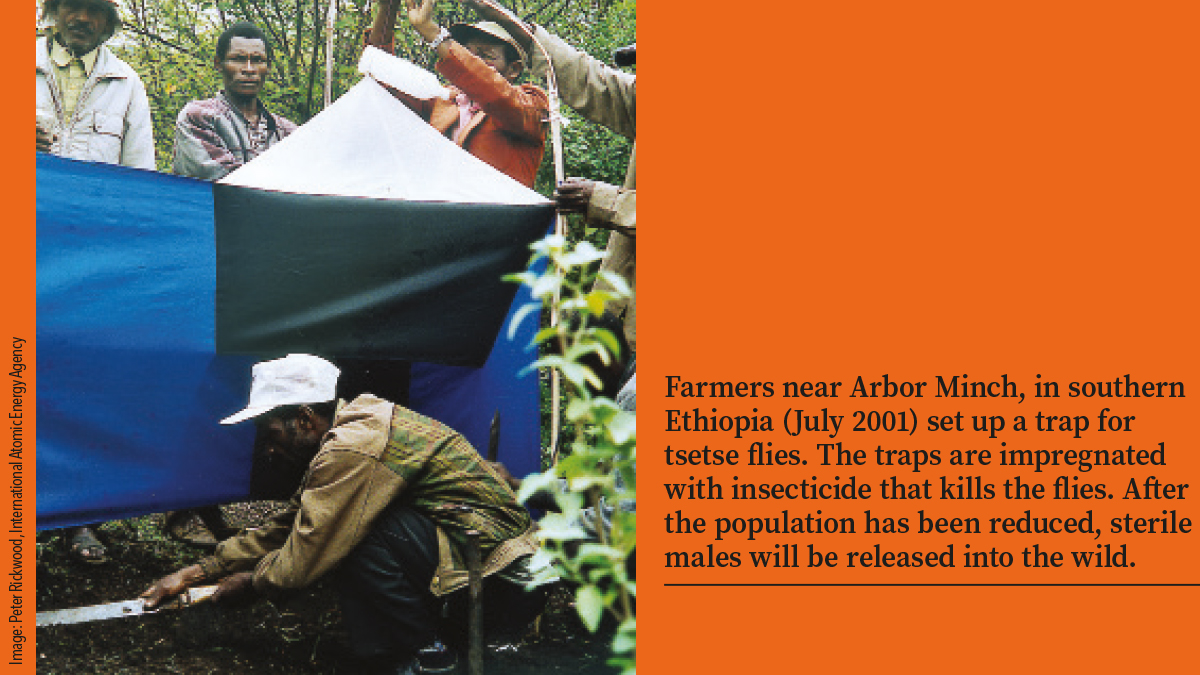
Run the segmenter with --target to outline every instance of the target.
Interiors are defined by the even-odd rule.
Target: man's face
[[[482,60],[512,83],[520,74],[524,65],[519,61],[509,61],[506,47],[503,42],[489,40],[477,37],[473,37],[466,40],[463,47]]]
[[[218,64],[222,74],[225,91],[244,98],[257,97],[266,80],[270,67],[265,43],[260,39],[252,39],[240,37],[232,37],[229,48],[223,59]]]
[[[80,56],[92,51],[111,33],[115,26],[110,25],[110,9],[103,0],[62,0],[54,16],[56,33],[59,39],[73,54]]]
[[[319,449],[321,436],[305,420],[304,416],[294,416],[286,418],[280,415],[268,413],[255,419],[256,431],[256,448],[271,458],[293,468],[306,467]]]

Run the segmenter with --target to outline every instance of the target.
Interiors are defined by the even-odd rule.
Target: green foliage
[[[213,64],[216,39],[226,26],[242,19],[257,24],[271,39],[275,54],[271,77],[261,97],[271,109],[301,125],[321,110],[323,98],[327,13],[330,0],[131,0],[121,3],[124,27],[109,44],[143,78],[151,104],[159,169],[170,170],[176,115],[189,100],[213,97],[220,88],[221,79]],[[525,18],[545,26],[578,47],[605,61],[613,49],[635,41],[635,3],[631,0],[512,0],[501,3]],[[578,118],[569,109],[565,114],[572,123],[563,132],[568,174],[621,184],[630,142]],[[356,67],[377,1],[365,0],[336,0],[338,11],[334,31],[332,96],[334,100],[361,79]],[[396,53],[426,68],[432,68],[432,53],[408,26],[403,13],[397,20]],[[436,12],[441,24],[478,20],[458,2],[440,0]],[[553,191],[553,166],[547,161],[536,187],[546,195]]]
[[[618,279],[614,290],[593,290],[591,270],[603,254],[585,240],[572,247],[563,236],[551,236],[533,245],[535,259],[548,258],[550,263],[542,274],[527,272],[509,278],[528,286],[539,303],[579,315],[581,320],[541,329],[534,340],[543,345],[553,343],[555,348],[530,367],[557,370],[568,385],[567,420],[583,431],[570,446],[571,453],[545,472],[525,479],[518,496],[523,500],[550,488],[561,512],[544,516],[538,534],[543,544],[543,554],[552,560],[559,575],[577,585],[576,608],[585,625],[594,632],[607,612],[618,624],[611,662],[628,674],[636,671],[636,584],[627,565],[636,544],[636,516],[617,508],[611,513],[611,528],[607,527],[601,514],[605,504],[615,506],[636,492],[636,421],[634,415],[620,410],[612,400],[592,393],[601,386],[597,375],[583,361],[594,354],[605,364],[616,358],[616,339],[611,333],[590,323],[602,314],[605,303],[629,296],[629,287]],[[509,336],[523,319],[541,307],[535,302],[523,308],[514,318]],[[566,479],[566,490],[555,489],[562,479]]]
[[[213,97],[221,86],[221,78],[214,65],[216,39],[228,25],[244,19],[257,25],[271,38],[274,55],[271,76],[261,97],[270,109],[300,124],[319,112],[323,98],[327,0],[133,0],[122,4],[123,29],[110,45],[143,78],[151,105],[159,169],[170,169],[173,146],[175,117],[189,100]],[[333,96],[337,97],[359,79],[355,65],[361,52],[363,31],[371,24],[370,6],[367,0],[338,0],[339,12],[335,26]]]
[[[526,2],[508,6],[521,16],[542,25],[568,43],[602,61],[611,63],[611,51],[636,41],[636,3],[631,0],[589,2],[561,1],[546,4]],[[562,107],[567,124],[563,128],[563,149],[567,175],[588,178],[618,185],[622,185],[632,144],[629,140],[583,119],[567,106]],[[543,164],[537,183],[538,190],[548,195],[553,190],[554,176],[552,163],[548,161]],[[609,234],[604,231],[595,231],[590,239],[601,246]],[[523,6],[531,7],[536,4],[544,8],[539,12],[522,11]]]

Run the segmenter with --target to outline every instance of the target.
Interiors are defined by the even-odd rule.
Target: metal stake
[[[480,543],[480,531],[470,530],[466,532],[468,540],[467,555],[469,605],[468,627],[469,633],[468,660],[468,675],[483,675],[483,623],[482,600],[482,567]]]

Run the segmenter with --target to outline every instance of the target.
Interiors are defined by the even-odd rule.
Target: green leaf
[[[588,416],[591,409],[591,405],[586,399],[576,398],[571,400],[568,405],[566,413],[567,419],[573,422],[577,422],[582,419]]]
[[[565,237],[556,234],[552,234],[531,244],[530,248],[534,251],[545,255],[549,255],[561,249],[565,246],[566,241]]]
[[[553,469],[543,473],[533,474],[523,479],[517,495],[518,500],[522,503],[524,503],[535,494],[547,489],[552,492],[557,492],[559,485],[559,479],[555,474]]]
[[[626,297],[626,296],[607,289],[593,287],[593,289],[586,294],[585,298],[589,303],[593,297],[607,304],[607,303]]]
[[[587,309],[586,299],[581,298],[562,297],[559,304],[560,311],[560,315],[573,312],[578,312]]]
[[[550,297],[562,287],[562,278],[555,274],[545,274],[537,279],[531,287],[531,292],[534,297],[544,299]]]
[[[611,477],[607,475],[585,475],[570,479],[568,482],[569,489],[574,492],[583,492],[592,487],[599,487],[603,489],[611,488],[613,482]]]
[[[623,444],[636,438],[636,416],[632,413],[623,412],[614,417],[612,421],[608,424],[608,428],[615,442],[619,444]]]
[[[606,302],[598,293],[590,293],[586,296],[587,305],[590,312],[595,316],[602,316]]]
[[[588,264],[599,260],[603,258],[604,254],[587,241],[581,241],[572,251],[562,256],[562,261],[564,266],[571,267]]]
[[[612,644],[612,650],[619,654],[636,650],[636,634],[632,634],[618,633],[615,637]]]
[[[578,590],[576,596],[576,609],[588,630],[593,633],[598,629],[604,610],[603,596],[595,586],[581,586]]]
[[[577,343],[571,346],[563,356],[569,361],[577,362],[581,361],[590,354],[596,354],[606,366],[610,361],[610,357],[606,350],[600,345],[595,343]]]
[[[562,513],[568,513],[577,514],[583,507],[584,500],[582,495],[572,492],[565,492],[557,494],[556,499]]]
[[[543,540],[566,541],[573,541],[587,538],[587,533],[576,523],[571,515],[564,513],[548,514],[541,519],[537,532],[537,537]]]
[[[530,588],[560,581],[560,577],[556,568],[554,556],[544,548],[540,548],[530,557],[529,568],[532,576]]]
[[[537,278],[537,275],[529,271],[524,272],[509,274],[503,276],[502,279],[507,282],[518,283],[524,285],[531,286]]]
[[[545,327],[538,331],[533,340],[533,344],[540,344],[558,336],[558,328],[551,326],[549,327]]]
[[[605,397],[597,397],[592,399],[591,404],[591,413],[595,420],[598,424],[607,425],[617,415],[623,412],[612,400]]]
[[[552,355],[547,355],[535,361],[535,362],[529,366],[534,369],[539,368],[560,368],[567,364],[563,356],[551,354]]]
[[[611,546],[589,543],[580,545],[576,558],[582,560],[586,559],[598,562],[603,561],[615,563],[621,563],[625,560],[626,554],[621,550]]]
[[[621,351],[619,342],[617,338],[611,331],[601,328],[597,328],[590,331],[590,336],[598,341],[614,356],[619,356]]]
[[[510,323],[508,331],[508,339],[513,340],[522,321],[531,313],[541,309],[541,303],[524,303],[514,315]]]
[[[571,455],[560,459],[557,470],[561,475],[567,478],[568,484],[571,479],[583,476],[597,474],[599,470],[596,458],[590,454],[590,449],[586,445],[581,449],[576,448]]]
[[[596,375],[587,367],[568,361],[564,361],[560,367],[563,374],[577,389],[583,390],[587,384],[591,384],[595,389],[601,389],[602,383]]]
[[[626,280],[621,276],[608,270],[601,270],[598,275],[602,279],[610,285],[616,293],[623,297],[631,297],[633,293]]]
[[[636,543],[636,513],[625,511],[618,508],[611,515],[611,544],[622,549],[631,549]]]

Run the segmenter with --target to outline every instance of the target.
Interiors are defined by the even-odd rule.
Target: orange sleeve
[[[402,102],[424,120],[429,121],[432,113],[433,105],[433,99],[421,99],[410,95],[382,82],[379,82],[390,94]]]
[[[448,55],[438,62],[437,70],[490,116],[503,131],[541,142],[549,115],[549,101],[545,92],[533,85],[512,85],[501,75],[459,44],[450,42]]]

